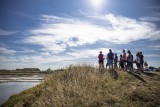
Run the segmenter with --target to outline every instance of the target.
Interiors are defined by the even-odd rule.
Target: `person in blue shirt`
[[[113,69],[113,65],[114,55],[111,49],[109,49],[109,53],[107,54],[107,58],[109,69]]]

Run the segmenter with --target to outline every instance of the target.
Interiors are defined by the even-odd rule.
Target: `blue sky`
[[[135,57],[136,51],[142,51],[145,59],[149,64],[151,66],[160,67],[160,0],[11,0],[0,0],[0,69],[11,69],[31,67],[37,67],[43,70],[50,68],[54,69],[58,68],[65,67],[71,64],[82,63],[87,63],[95,65],[97,64],[97,57],[98,53],[102,50],[105,57],[108,52],[108,49],[111,48],[113,52],[118,54],[118,57],[121,54],[123,49],[130,50]]]

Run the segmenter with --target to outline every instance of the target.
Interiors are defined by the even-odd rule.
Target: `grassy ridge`
[[[35,87],[25,91],[17,95],[12,96],[3,106],[4,107],[41,107],[156,107],[160,106],[160,86],[159,79],[160,81],[159,75],[155,75],[151,77],[146,75],[139,76],[132,75],[126,72],[118,71],[118,79],[110,74],[115,74],[111,71],[106,70],[104,74],[100,74],[97,69],[91,66],[87,65],[76,65],[69,68],[62,72],[55,72],[50,74],[45,82]],[[143,77],[143,81],[139,78]]]

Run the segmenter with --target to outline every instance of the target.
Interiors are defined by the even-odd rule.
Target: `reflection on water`
[[[0,86],[0,105],[2,105],[7,99],[8,101],[8,98],[12,95],[19,93],[25,90],[34,86],[35,86],[41,82],[9,82],[7,83],[1,83]]]

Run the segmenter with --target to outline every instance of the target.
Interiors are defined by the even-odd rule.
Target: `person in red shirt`
[[[99,61],[98,59],[99,63],[99,65],[102,64],[104,69],[104,54],[103,56],[102,52],[101,50],[99,55],[98,56]]]
[[[102,51],[100,51],[98,57],[99,61],[98,59],[99,65],[99,69],[104,69],[104,60],[103,56]]]

